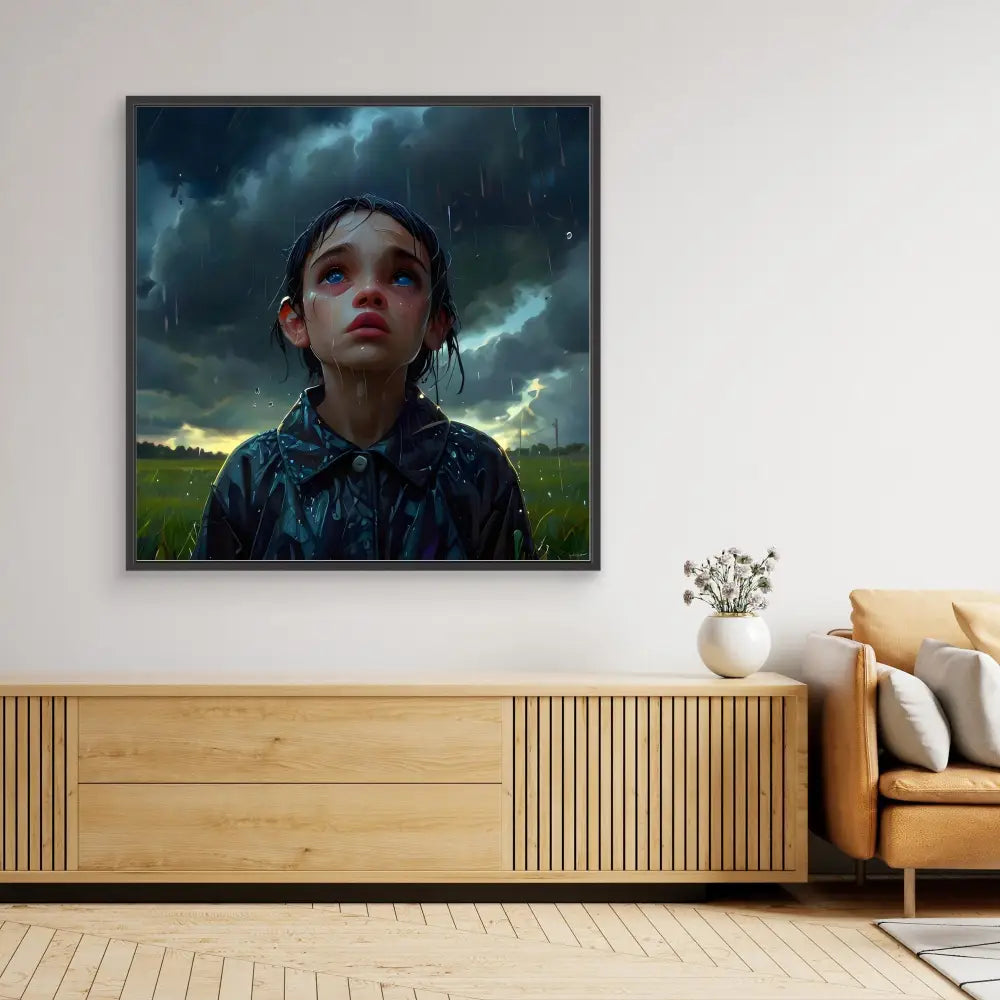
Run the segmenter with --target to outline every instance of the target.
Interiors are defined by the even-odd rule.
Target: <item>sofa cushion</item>
[[[996,660],[1000,661],[1000,602],[953,602],[953,608],[958,623],[974,649],[987,653]]]
[[[928,636],[958,647],[973,648],[956,620],[952,602],[1000,602],[1000,593],[976,590],[912,590],[862,589],[852,591],[850,597],[852,608],[852,636],[855,641],[870,645],[875,649],[875,661],[912,672],[922,640]]]
[[[972,805],[947,803],[922,805],[884,799],[879,821],[879,857],[892,868],[967,869],[1000,869],[1000,838],[996,835],[999,810],[995,804]],[[987,994],[980,992],[979,997],[984,998]]]
[[[923,681],[908,672],[884,665],[877,664],[878,684],[877,693],[878,733],[881,744],[901,762],[937,772],[944,770],[948,764],[951,746],[951,736],[947,718],[935,695]]]
[[[932,772],[911,768],[900,768],[884,772],[880,777],[879,790],[884,797],[900,801],[926,803],[979,804],[1000,804],[1000,770],[963,763],[954,764],[939,772]]]
[[[968,761],[990,767],[1000,767],[1000,664],[987,654],[979,651],[957,648],[933,639],[925,639],[916,660],[915,675],[929,686],[941,703],[949,722],[954,746]]]

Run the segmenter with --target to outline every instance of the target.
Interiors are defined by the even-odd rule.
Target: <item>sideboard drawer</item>
[[[501,792],[500,785],[327,785],[287,784],[283,785],[81,784],[79,799],[79,869],[106,871],[402,871],[495,870],[500,868]]]
[[[395,697],[91,697],[79,699],[79,782],[298,782],[499,783],[501,779],[501,702],[499,698]]]

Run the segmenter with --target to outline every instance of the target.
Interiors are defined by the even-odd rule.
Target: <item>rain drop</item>
[[[573,236],[572,232],[568,231],[566,234],[566,239],[570,241],[573,237]]]
[[[261,391],[262,390],[258,387],[256,388],[255,389],[255,395],[260,395]]]

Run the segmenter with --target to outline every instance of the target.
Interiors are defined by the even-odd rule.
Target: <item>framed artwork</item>
[[[393,97],[289,98],[129,97],[127,101],[128,411],[128,569],[599,569],[599,97]]]

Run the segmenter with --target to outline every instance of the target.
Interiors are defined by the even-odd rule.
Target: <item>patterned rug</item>
[[[939,971],[976,1000],[1000,1000],[1000,921],[993,918],[924,919],[882,919],[874,923],[921,959]]]

